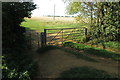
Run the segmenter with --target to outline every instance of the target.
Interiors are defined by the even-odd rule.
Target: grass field
[[[21,26],[28,28],[32,30],[36,30],[40,32],[41,32],[45,29],[50,29],[63,28],[67,28],[82,27],[86,27],[89,25],[82,23],[77,23],[74,18],[68,17],[56,17],[54,21],[53,18],[54,17],[31,17],[33,18],[28,19],[30,18],[25,18],[25,21],[21,23]]]

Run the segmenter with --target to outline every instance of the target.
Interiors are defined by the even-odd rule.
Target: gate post
[[[41,32],[40,35],[41,47],[45,46],[44,45],[44,32]]]
[[[46,42],[47,38],[46,40],[46,29],[44,29],[44,45],[46,46],[47,45]]]
[[[39,39],[39,33],[38,32],[36,33],[38,37],[37,36],[38,42],[37,40],[38,44],[38,48],[40,44],[39,41],[40,37]]]
[[[46,46],[46,37],[45,32],[41,32],[40,35],[41,47]]]

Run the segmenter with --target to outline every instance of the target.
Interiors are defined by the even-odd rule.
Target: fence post
[[[46,42],[47,38],[46,40],[46,29],[44,29],[44,45],[46,46],[47,45]]]

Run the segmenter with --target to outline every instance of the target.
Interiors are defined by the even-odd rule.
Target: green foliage
[[[104,79],[109,78],[113,78],[113,76],[102,70],[99,70],[92,67],[82,66],[84,67],[78,67],[72,68],[69,70],[62,72],[60,78],[100,78],[104,80]]]
[[[112,42],[111,41],[103,43],[108,47],[116,49],[120,49],[120,42]]]
[[[119,24],[120,19],[119,16],[120,16],[119,12],[120,8],[119,3],[120,5],[120,2],[70,2],[68,1],[70,0],[65,0],[69,2],[67,8],[67,12],[70,14],[78,14],[77,19],[77,21],[81,21],[84,17],[91,18],[91,20],[89,20],[90,25],[89,28],[90,28],[89,33],[91,36],[92,41],[93,39],[97,39],[100,38],[105,41],[120,41],[120,26],[119,28],[120,22]]]
[[[74,14],[78,13],[81,9],[82,7],[81,6],[81,2],[72,2],[68,5],[70,6],[67,6],[67,13],[70,14]]]
[[[111,49],[119,51],[120,47],[120,42],[110,41],[106,42],[101,40],[95,39],[88,42],[89,43],[93,45],[101,46],[101,45],[106,47],[104,48],[111,48]]]
[[[26,41],[24,33],[25,33],[25,28],[21,27],[20,24],[23,20],[24,22],[24,17],[30,17],[31,13],[31,11],[35,9],[36,8],[34,4],[35,3],[29,2],[3,2],[2,5],[2,36],[3,34],[2,41],[2,49],[3,55],[2,70],[2,78],[5,79],[9,79],[13,80],[13,78],[20,80],[29,80],[33,77],[35,73],[34,73],[36,69],[35,63],[33,62],[32,58],[28,57],[27,53],[26,49],[27,51]]]
[[[16,46],[21,44],[24,43],[24,36],[25,28],[21,27],[20,28],[20,24],[23,20],[24,22],[24,17],[30,17],[31,13],[31,11],[35,9],[36,8],[34,4],[31,2],[16,2],[18,3],[14,2],[3,2],[2,5],[2,17],[3,15],[2,20],[2,28],[3,32],[2,30],[3,38],[2,36],[3,40],[3,48],[12,48],[16,47]]]
[[[97,36],[92,38],[102,38],[103,40],[112,41],[119,41],[119,25],[118,27],[119,23],[118,24],[119,20],[119,16],[118,18],[119,14],[119,12],[118,14],[120,7],[118,6],[119,4],[119,2],[110,2],[112,3],[108,2],[102,2],[104,3],[99,3],[97,4],[99,16],[98,14],[96,20],[97,21],[95,25],[94,23],[94,27],[92,28],[93,32],[92,30],[94,36]]]
[[[111,58],[115,60],[120,60],[120,54],[119,54],[112,52],[102,49],[93,47],[87,45],[74,43],[72,42],[66,42],[62,45],[67,46],[73,48],[75,48],[77,50],[83,50],[87,53],[85,54],[89,54],[103,57]]]
[[[31,57],[30,57],[24,53],[19,54],[15,53],[11,54],[10,54],[6,56],[3,56],[2,67],[2,75],[3,73],[2,78],[5,79],[13,79],[14,78],[20,80],[31,80],[37,73],[36,74],[37,68],[37,63],[33,61]]]

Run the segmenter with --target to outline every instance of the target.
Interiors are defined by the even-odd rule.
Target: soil
[[[118,61],[115,61],[111,59],[105,58],[94,56],[88,56],[91,57],[97,60],[98,61],[100,62],[91,62],[81,59],[75,58],[77,57],[73,55],[63,51],[59,49],[54,49],[56,50],[51,50],[45,53],[35,53],[33,54],[34,60],[38,62],[38,76],[37,74],[36,78],[58,78],[62,72],[70,69],[71,68],[84,66],[88,66],[93,67],[100,70],[103,70],[109,73],[110,74],[114,74],[118,75]]]

